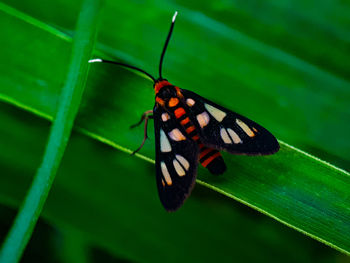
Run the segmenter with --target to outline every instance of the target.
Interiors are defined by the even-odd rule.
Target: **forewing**
[[[154,111],[154,120],[156,147],[156,178],[159,195],[161,202],[167,211],[173,211],[179,208],[190,194],[194,185],[196,177],[198,161],[198,144],[188,137],[181,125],[177,122],[175,117],[165,112],[162,108],[155,106]]]
[[[275,137],[267,130],[258,124],[241,115],[240,115],[210,101],[188,90],[181,90],[187,103],[191,118],[197,129],[202,143],[210,147],[220,150],[225,150],[233,154],[262,155],[273,154],[279,150],[279,145]]]

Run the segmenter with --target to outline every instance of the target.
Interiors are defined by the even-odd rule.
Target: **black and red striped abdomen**
[[[191,121],[187,113],[183,107],[179,106],[174,109],[174,114],[178,121],[184,128],[189,137],[198,143],[198,147],[200,148],[199,158],[199,162],[213,174],[221,174],[226,171],[226,166],[220,152],[218,150],[204,146],[200,141],[200,138],[197,132],[195,127]]]

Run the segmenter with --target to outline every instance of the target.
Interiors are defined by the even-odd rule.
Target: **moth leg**
[[[130,129],[134,128],[140,125],[147,117],[153,119],[153,116],[148,116],[153,113],[153,110],[149,110],[143,113],[139,122],[135,124],[130,126]]]
[[[140,123],[136,124],[136,126],[134,124],[135,127],[139,125],[143,122],[141,121],[145,121],[144,130],[144,138],[140,146],[134,151],[133,151],[131,155],[133,155],[139,151],[143,146],[145,142],[148,138],[147,131],[148,120],[151,119],[153,119],[153,115],[147,115],[153,113],[153,111],[147,111],[142,115]]]

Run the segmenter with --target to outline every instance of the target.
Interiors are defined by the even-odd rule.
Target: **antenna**
[[[123,67],[132,69],[140,72],[144,74],[150,78],[155,84],[156,80],[152,75],[141,69],[137,67],[130,65],[124,63],[107,60],[97,58],[87,61],[90,63],[97,63],[95,62],[102,63],[108,63],[118,65]],[[168,35],[161,54],[159,68],[159,79],[162,79],[162,69],[163,59],[173,30],[177,14],[179,13],[176,11],[173,16],[172,19],[172,21]]]
[[[92,59],[87,62],[91,63],[95,63],[97,62],[104,63],[108,63],[122,66],[123,67],[132,69],[140,72],[144,74],[150,78],[154,82],[156,82],[156,80],[152,75],[141,69],[137,67],[122,63],[108,60],[101,59],[99,58],[95,58],[97,59]]]
[[[168,35],[166,39],[165,45],[164,45],[160,59],[159,70],[159,78],[162,79],[162,69],[163,59],[169,42],[174,26],[176,18],[178,12],[176,11],[174,15],[173,16],[172,21]]]

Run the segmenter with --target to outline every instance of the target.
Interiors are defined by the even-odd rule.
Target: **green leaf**
[[[81,99],[85,86],[88,68],[87,60],[91,57],[96,37],[97,21],[101,3],[95,0],[85,0],[78,22],[77,21],[76,35],[73,41],[72,53],[67,78],[60,97],[57,113],[54,119],[43,159],[43,160],[34,178],[31,186],[22,204],[0,252],[0,261],[5,263],[8,262],[18,262],[31,236],[36,223],[46,200],[62,158],[73,127],[74,121],[79,108]]]
[[[256,28],[245,28],[238,31],[235,27],[238,23],[229,22],[230,12],[223,19],[219,8],[204,3],[202,12],[168,2],[164,6],[153,3],[120,5],[111,1],[104,15],[97,55],[114,56],[154,73],[168,25],[164,22],[172,16],[166,9],[177,7],[180,12],[172,41],[165,60],[164,71],[170,80],[181,87],[190,89],[262,123],[280,138],[346,168],[350,166],[348,152],[350,142],[346,138],[350,130],[349,117],[349,85],[346,73],[349,60],[346,53],[342,56],[337,55],[338,50],[330,48],[335,43],[342,47],[346,41],[345,37],[332,38],[332,27],[345,31],[341,21],[326,20],[332,26],[326,27],[322,19],[339,8],[325,8],[320,20],[314,20],[316,14],[299,21],[298,14],[290,13],[291,24],[299,30],[283,33],[290,40],[288,48],[278,42],[267,41],[264,32],[274,26],[258,28],[270,23],[277,26],[278,16],[259,17],[238,4],[234,11],[248,12],[238,18],[257,18]],[[224,155],[230,169],[223,177],[211,177],[201,168],[198,176],[203,184],[238,200],[344,252],[350,252],[350,240],[348,194],[349,174],[283,144],[281,151],[276,156],[264,157],[240,157]],[[50,119],[54,112],[67,51],[69,36],[31,17],[29,24],[23,22],[23,14],[3,8],[5,12],[0,19],[14,28],[4,29],[4,53],[1,57],[10,64],[1,68],[1,99]],[[129,131],[129,125],[138,120],[140,113],[152,107],[154,97],[150,83],[128,71],[108,65],[93,65],[77,123],[80,132],[126,152],[137,147],[142,139],[142,131]],[[74,3],[61,1],[62,6],[69,12],[63,18],[52,15],[52,9],[42,13],[25,4],[17,7],[70,33]],[[122,172],[128,175],[146,174],[151,167],[143,168],[139,160],[118,154],[118,167],[126,167]],[[316,47],[329,48],[325,63],[316,63],[319,55],[308,53],[309,45],[292,44],[294,39],[303,39],[303,43],[311,42]],[[154,142],[146,144],[142,152],[145,156],[154,158]],[[118,203],[118,208],[129,207],[125,214],[139,208],[136,203]],[[194,201],[192,197],[181,210],[180,215],[186,216]],[[120,249],[134,259],[135,250],[126,244]],[[141,209],[137,216],[148,217],[150,211],[155,212],[158,208]],[[310,36],[305,36],[299,22],[307,23]],[[208,211],[207,206],[212,201],[207,199],[197,204]],[[146,235],[150,239],[156,236],[145,231],[133,235],[139,237]],[[114,193],[123,201],[128,192]],[[276,9],[287,12],[287,5],[280,4]],[[19,45],[29,38],[34,40],[31,45]],[[321,32],[312,33],[313,22]],[[259,13],[269,9],[273,4],[267,4]],[[166,241],[176,245],[167,239],[162,239],[160,232],[158,242]],[[10,29],[20,33],[13,38]],[[136,180],[128,189],[142,183]],[[162,222],[158,226],[163,228],[171,226]],[[130,197],[141,197],[136,191]],[[135,214],[131,214],[125,221],[132,219]],[[224,229],[216,229],[217,233],[223,233]],[[286,51],[297,50],[293,55]],[[7,50],[17,50],[15,55]],[[275,19],[273,23],[265,19]],[[108,220],[108,210],[103,210],[106,214]],[[148,260],[155,259],[148,255]]]
[[[201,185],[196,186],[190,198],[177,213],[167,213],[162,207],[157,197],[153,164],[131,156],[90,138],[80,133],[73,132],[54,184],[42,214],[44,219],[67,235],[76,235],[75,240],[74,257],[80,257],[81,252],[79,236],[91,247],[103,248],[113,255],[134,262],[214,262],[219,256],[222,261],[273,262],[277,261],[292,262],[332,262],[343,257],[339,253],[304,236],[247,207]],[[7,176],[0,177],[0,202],[15,208],[19,204],[31,179],[32,175],[40,161],[45,142],[42,138],[48,134],[49,123],[27,112],[0,102],[0,121],[7,124],[0,126],[0,144],[6,152],[0,150],[0,168]],[[69,252],[66,247],[58,246],[57,253],[62,256]],[[41,240],[34,233],[33,240]],[[43,249],[42,254],[51,252]],[[64,262],[70,262],[68,257]],[[96,262],[106,262],[100,259]]]

